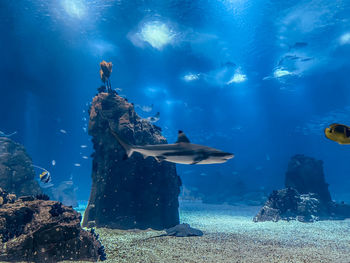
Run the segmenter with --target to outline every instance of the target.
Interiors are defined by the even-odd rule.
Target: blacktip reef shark
[[[178,138],[175,144],[168,144],[146,145],[142,146],[132,145],[127,143],[119,137],[120,136],[111,129],[112,133],[125,150],[127,157],[131,157],[134,152],[137,152],[142,154],[144,158],[151,156],[155,158],[159,162],[164,161],[181,164],[212,164],[223,163],[230,159],[234,157],[234,155],[230,153],[225,152],[209,147],[201,145],[196,144],[192,144],[183,132],[181,131],[178,132]]]

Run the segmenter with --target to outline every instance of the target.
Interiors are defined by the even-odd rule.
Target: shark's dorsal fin
[[[183,132],[184,131],[179,130],[178,133],[178,138],[176,142],[177,143],[190,143],[189,139],[187,137]]]

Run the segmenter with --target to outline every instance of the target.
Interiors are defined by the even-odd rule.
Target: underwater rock
[[[285,178],[285,187],[291,187],[297,190],[301,194],[316,193],[319,197],[320,201],[326,203],[331,202],[331,197],[330,193],[328,189],[328,185],[325,181],[325,178],[323,170],[323,162],[307,156],[299,154],[292,157],[288,165],[288,169]]]
[[[253,221],[256,222],[272,221],[276,222],[280,220],[297,220],[303,222],[311,222],[321,219],[319,218],[327,215],[327,207],[323,206],[316,194],[306,194],[300,195],[295,189],[291,188],[287,188],[276,191],[273,191],[265,204],[254,218]]]
[[[167,236],[185,237],[194,236],[202,236],[203,234],[204,233],[200,230],[190,227],[190,225],[185,223],[181,224],[179,224],[171,228],[165,230]]]
[[[312,222],[320,220],[341,220],[346,218],[350,218],[350,206],[343,203],[342,204],[338,204],[333,201],[326,203],[321,200],[318,195],[313,193],[303,194],[299,194],[297,190],[292,188],[286,188],[277,191],[273,191],[265,204],[254,218],[253,221],[256,222],[272,221],[276,222],[280,220],[296,220],[302,222]]]
[[[14,203],[14,202],[16,199],[16,195],[14,194],[10,194],[1,188],[0,189],[0,207],[5,204],[10,203]]]
[[[41,190],[39,185],[37,181],[35,181],[35,173],[32,165],[32,161],[25,149],[21,144],[17,143],[10,139],[4,137],[0,137],[0,187],[10,193],[13,193],[18,196],[29,195],[33,195],[40,194]]]
[[[125,152],[111,132],[110,127],[127,141],[135,145],[156,144],[162,144],[167,143],[157,127],[139,117],[136,113],[133,105],[115,93],[99,93],[93,100],[90,110],[89,134],[94,138],[92,140],[95,152],[93,154],[92,186],[89,203],[84,216],[83,226],[90,226],[129,229],[135,228],[144,229],[148,228],[161,229],[172,227],[179,223],[178,204],[178,196],[180,192],[181,181],[176,172],[176,165],[165,162],[158,163],[155,159],[150,157],[145,159],[140,154],[135,154],[125,161]]]
[[[104,258],[101,244],[93,234],[82,229],[80,225],[81,215],[70,207],[63,206],[61,203],[54,201],[42,200],[34,198],[23,198],[0,206],[0,261],[5,261],[16,262],[20,261],[33,262],[56,262],[64,260],[71,260],[94,261]],[[30,199],[32,201],[23,201]]]
[[[78,205],[77,199],[76,196],[76,187],[71,179],[68,181],[64,181],[60,183],[57,187],[54,187],[50,188],[50,195],[54,201],[55,200],[62,202],[64,205],[68,206],[77,207]]]

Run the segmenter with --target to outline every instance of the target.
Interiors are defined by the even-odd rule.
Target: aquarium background
[[[170,143],[175,142],[178,129],[183,130],[192,142],[206,145],[234,153],[236,157],[224,164],[199,166],[177,165],[178,172],[185,186],[202,187],[215,192],[220,182],[231,187],[227,182],[243,184],[249,189],[276,189],[282,187],[289,158],[296,154],[303,154],[323,160],[326,178],[334,199],[346,199],[350,184],[350,146],[341,146],[325,138],[323,131],[326,126],[332,123],[350,124],[350,2],[325,0],[306,1],[218,0],[196,1],[119,1],[105,0],[20,1],[2,0],[0,4],[0,92],[0,130],[6,133],[18,131],[12,138],[24,144],[34,163],[51,171],[53,184],[72,179],[78,189],[78,200],[88,200],[91,182],[92,143],[87,133],[89,105],[100,84],[99,63],[103,60],[113,61],[112,88],[135,104],[137,113],[144,119],[160,112],[160,120],[156,123]],[[151,106],[152,110],[142,110],[142,106]]]

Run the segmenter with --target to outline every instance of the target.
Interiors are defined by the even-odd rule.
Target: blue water
[[[222,165],[200,166],[177,165],[178,172],[185,184],[195,186],[214,181],[241,181],[252,189],[275,189],[283,187],[284,176],[290,157],[295,154],[305,154],[324,161],[326,179],[334,196],[343,196],[350,190],[350,146],[341,146],[325,138],[323,132],[325,126],[337,122],[350,125],[350,2],[327,0],[300,1],[252,0],[159,1],[85,0],[40,1],[28,0],[17,1],[2,0],[0,4],[0,92],[0,130],[7,133],[18,131],[12,138],[24,144],[34,163],[50,170],[55,185],[62,181],[72,179],[77,187],[78,200],[88,200],[90,188],[92,142],[87,132],[89,104],[100,86],[99,61],[113,61],[112,88],[136,104],[138,114],[145,118],[160,112],[160,119],[156,124],[162,128],[164,136],[171,142],[176,140],[177,130],[183,130],[192,142],[210,146],[234,153],[235,158]],[[152,106],[152,111],[143,111],[141,106]]]

